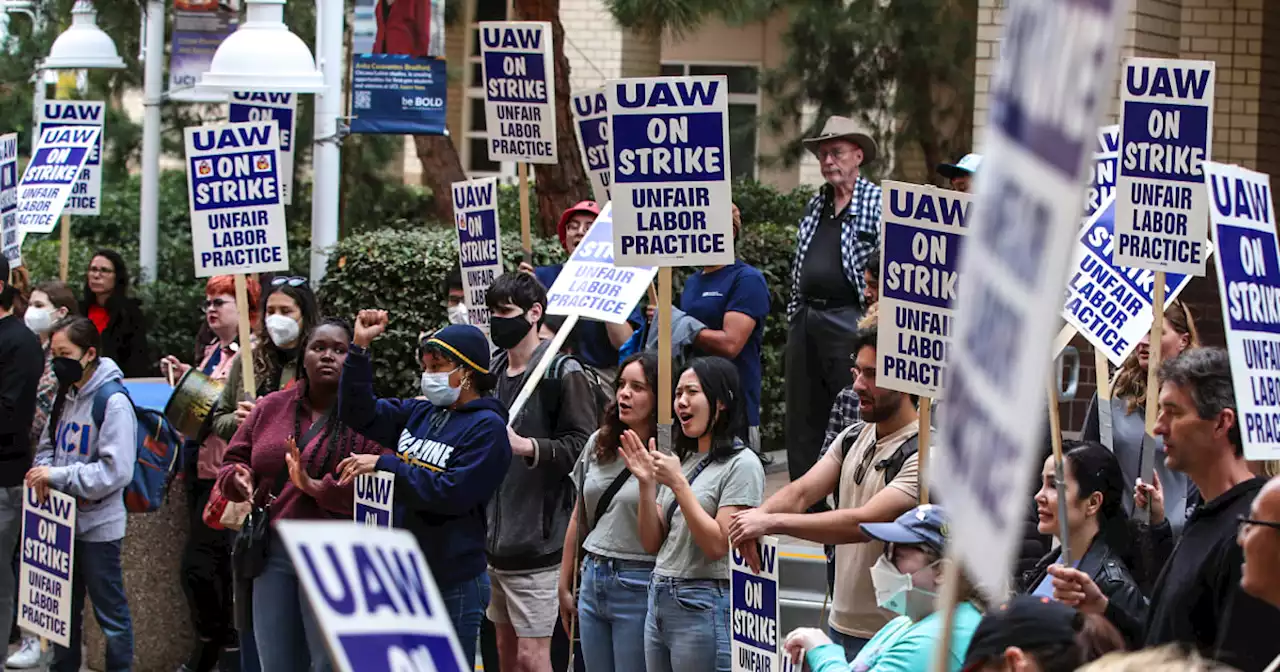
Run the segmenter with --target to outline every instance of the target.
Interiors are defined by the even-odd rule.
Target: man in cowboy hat
[[[948,180],[952,189],[963,192],[969,192],[973,176],[978,170],[982,161],[982,155],[974,153],[968,153],[957,163],[942,163],[937,166],[936,172]]]
[[[815,464],[823,442],[827,416],[838,393],[851,383],[848,364],[859,320],[867,308],[864,296],[864,267],[880,246],[881,189],[860,175],[859,167],[877,158],[877,143],[850,118],[831,116],[818,136],[804,140],[805,146],[818,158],[826,183],[810,201],[800,224],[792,271],[790,300],[788,306],[789,330],[785,358],[786,431],[789,469],[792,480],[800,478]]]

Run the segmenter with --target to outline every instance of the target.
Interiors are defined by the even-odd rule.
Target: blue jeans
[[[81,666],[81,649],[84,599],[87,592],[92,602],[95,617],[103,632],[106,644],[106,672],[128,671],[132,669],[133,639],[131,616],[124,589],[121,562],[122,540],[107,542],[75,541],[72,582],[70,649],[55,645],[52,672],[77,672]]]
[[[262,574],[253,581],[253,622],[261,669],[272,672],[329,672],[333,669],[327,650],[323,634],[305,600],[295,570],[282,541],[275,537],[270,545],[267,564]]]
[[[869,639],[844,634],[834,629],[828,623],[827,632],[833,643],[840,645],[844,649],[846,661],[852,663],[857,656],[869,641]]]
[[[464,655],[464,661],[473,666],[476,658],[476,648],[481,626],[490,598],[490,583],[487,571],[482,573],[476,578],[451,585],[439,587],[440,593],[450,617]]]
[[[730,672],[731,666],[729,623],[729,603],[730,597],[728,581],[681,579],[659,576],[654,574],[649,588],[647,617],[645,624],[645,658],[648,672]]]
[[[602,558],[588,554],[583,561],[578,600],[578,615],[582,658],[589,672],[645,672],[645,625],[648,608],[648,596],[653,564],[631,561]]]

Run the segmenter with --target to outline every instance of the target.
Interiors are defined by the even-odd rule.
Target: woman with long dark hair
[[[140,300],[130,296],[131,279],[129,270],[122,256],[114,250],[100,249],[93,256],[88,267],[80,304],[81,314],[90,319],[101,335],[102,355],[116,362],[126,378],[147,376],[152,369],[145,323]]]
[[[706,357],[693,360],[678,378],[673,405],[678,423],[673,434],[675,455],[658,452],[654,438],[646,446],[635,433],[623,433],[621,451],[626,464],[639,483],[638,529],[644,550],[657,556],[649,589],[645,636],[646,667],[649,672],[688,670],[728,672],[731,666],[729,622],[729,529],[734,512],[761,505],[765,474],[759,457],[739,438],[745,435],[746,416],[736,368],[722,357]]]

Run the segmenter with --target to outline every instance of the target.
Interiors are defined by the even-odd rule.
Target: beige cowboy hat
[[[864,151],[863,164],[874,162],[878,154],[877,145],[873,138],[867,134],[860,131],[858,122],[846,117],[834,115],[828,118],[822,130],[817,136],[804,139],[803,144],[816,156],[820,144],[827,141],[841,139],[851,141]]]

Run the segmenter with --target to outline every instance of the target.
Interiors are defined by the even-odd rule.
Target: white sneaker
[[[46,661],[38,638],[26,636],[24,635],[18,650],[8,657],[4,666],[11,669],[32,669],[42,666]]]

